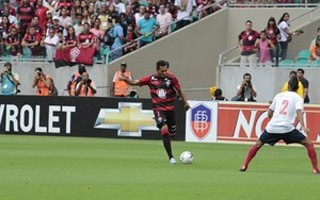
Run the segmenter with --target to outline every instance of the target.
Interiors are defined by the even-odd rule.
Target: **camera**
[[[91,84],[92,82],[91,78],[90,80],[89,78],[86,82],[88,83],[86,84]]]
[[[37,72],[38,76],[41,76],[43,74],[41,72]]]

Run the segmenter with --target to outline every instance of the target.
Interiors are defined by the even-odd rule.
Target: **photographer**
[[[253,102],[257,101],[253,98],[257,96],[257,94],[253,85],[251,81],[252,78],[250,73],[245,73],[243,76],[243,80],[241,84],[237,88],[237,97],[236,101],[249,101]]]
[[[40,96],[53,96],[54,90],[54,83],[52,79],[49,75],[44,74],[43,70],[40,68],[36,68],[34,72],[35,72],[35,75],[32,87],[37,87],[37,95]]]
[[[80,81],[76,86],[75,96],[94,96],[96,94],[96,90],[95,83],[90,79],[89,78],[89,74],[87,72],[83,72],[82,75],[82,77]]]
[[[19,84],[20,86],[19,79],[19,75],[16,73],[12,72],[12,64],[9,62],[8,62],[4,64],[4,69],[1,73],[0,75],[1,89],[1,94],[4,95],[15,95],[21,91],[18,88]]]

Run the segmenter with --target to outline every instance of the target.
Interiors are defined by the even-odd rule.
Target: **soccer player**
[[[294,127],[294,122],[297,115],[297,117],[302,129],[307,135],[310,131],[305,125],[303,119],[303,98],[295,92],[298,88],[299,82],[296,76],[290,76],[290,79],[288,83],[288,91],[277,94],[274,99],[268,110],[268,115],[271,119],[266,128],[256,143],[249,151],[242,167],[240,170],[242,173],[246,171],[250,162],[254,157],[260,148],[266,143],[272,146],[282,139],[286,144],[294,143],[298,143],[306,147],[308,155],[311,161],[314,173],[319,175],[320,171],[318,167],[317,156],[313,143],[306,136],[296,129]]]
[[[171,73],[167,72],[169,67],[169,62],[161,60],[156,63],[156,73],[151,75],[146,76],[138,80],[131,80],[123,75],[120,79],[126,82],[131,85],[140,85],[138,86],[149,85],[150,93],[152,101],[153,109],[155,116],[155,120],[162,136],[163,144],[169,159],[169,164],[176,164],[176,161],[172,153],[171,143],[171,139],[175,134],[176,128],[176,124],[174,108],[174,103],[177,98],[177,94],[183,101],[186,112],[190,107],[185,95],[182,91],[178,79]]]

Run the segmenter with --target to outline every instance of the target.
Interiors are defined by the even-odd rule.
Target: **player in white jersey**
[[[294,127],[294,123],[296,116],[301,126],[301,130],[307,134],[311,131],[305,126],[303,119],[303,99],[295,92],[298,88],[299,84],[298,80],[296,76],[291,76],[288,84],[288,89],[289,91],[277,94],[274,99],[268,110],[268,115],[271,119],[266,128],[259,138],[254,146],[252,146],[247,155],[243,165],[240,171],[244,173],[247,169],[250,162],[254,157],[260,148],[266,143],[272,146],[278,142],[279,140],[283,140],[286,144],[294,143],[298,143],[306,147],[308,155],[311,161],[314,174],[320,174],[320,171],[318,167],[317,156],[314,146],[310,139]]]

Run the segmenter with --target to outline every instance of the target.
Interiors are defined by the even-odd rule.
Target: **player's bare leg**
[[[300,144],[306,147],[307,151],[309,157],[313,168],[313,172],[316,174],[320,174],[320,171],[318,167],[317,152],[316,152],[313,144],[309,138],[306,138],[300,142]]]
[[[264,144],[264,143],[259,140],[257,140],[255,145],[251,147],[251,148],[248,153],[244,162],[240,170],[241,172],[245,172],[247,170],[248,166],[251,161],[255,156],[258,151]]]

